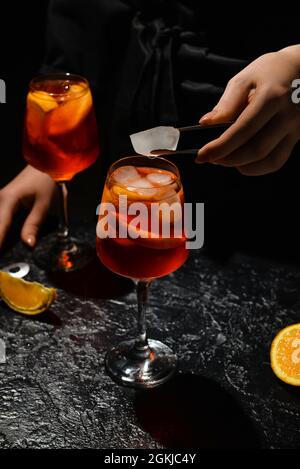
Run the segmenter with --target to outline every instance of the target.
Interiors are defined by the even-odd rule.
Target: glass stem
[[[148,291],[151,281],[152,280],[139,280],[136,284],[137,295],[138,305],[138,335],[136,339],[135,344],[134,351],[137,358],[145,358],[149,357],[151,351],[150,350],[148,343],[146,325],[146,308],[148,296]]]
[[[69,237],[69,231],[68,208],[68,191],[66,183],[62,181],[63,182],[57,182],[59,197],[60,215],[58,233],[58,238],[60,242],[67,244]]]

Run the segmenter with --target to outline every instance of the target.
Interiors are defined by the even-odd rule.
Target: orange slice
[[[29,139],[34,143],[43,139],[44,135],[44,131],[45,115],[49,112],[56,108],[58,105],[57,101],[50,95],[42,91],[38,91],[29,93],[27,99],[27,106],[26,123]]]
[[[12,309],[20,313],[27,315],[37,315],[48,309],[52,304],[56,298],[56,290],[52,288],[47,288],[38,283],[25,281],[25,280],[12,277],[10,274],[4,272],[0,272],[0,296],[5,303]]]
[[[300,324],[294,324],[280,331],[272,342],[271,351],[271,366],[277,377],[286,383],[296,386],[300,386]]]
[[[75,129],[84,119],[88,114],[92,107],[92,95],[88,89],[84,94],[65,101],[60,104],[58,108],[54,110],[54,112],[50,114],[47,125],[49,136],[53,136],[58,135],[69,132]]]
[[[73,83],[70,87],[70,94],[75,96],[79,94],[80,93],[82,93],[84,89],[82,85],[74,84]]]
[[[27,98],[27,102],[29,106],[34,106],[40,108],[38,109],[44,113],[45,113],[49,112],[57,107],[58,107],[58,103],[55,98],[48,93],[43,91],[35,91],[29,93]]]

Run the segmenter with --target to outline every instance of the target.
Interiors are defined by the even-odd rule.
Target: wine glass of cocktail
[[[99,150],[97,125],[90,88],[85,78],[67,73],[38,76],[30,82],[25,115],[23,137],[23,148],[24,156],[28,164],[41,171],[46,173],[56,181],[60,197],[61,211],[61,218],[58,233],[50,235],[41,240],[35,250],[34,256],[37,263],[47,270],[54,271],[66,271],[75,270],[84,266],[90,261],[92,252],[89,247],[70,236],[67,206],[67,183],[78,173],[92,165],[98,157]]]
[[[115,273],[132,279],[136,285],[138,301],[138,335],[136,339],[123,342],[108,352],[106,359],[106,366],[109,373],[118,383],[134,387],[149,388],[162,384],[172,376],[177,367],[177,358],[169,347],[156,340],[147,339],[145,310],[149,285],[154,279],[167,275],[176,270],[185,262],[188,256],[183,224],[184,195],[179,173],[175,165],[162,158],[151,159],[141,156],[135,156],[122,159],[113,164],[109,170],[104,189],[97,229],[97,253],[103,264]],[[138,220],[135,216],[138,212]]]

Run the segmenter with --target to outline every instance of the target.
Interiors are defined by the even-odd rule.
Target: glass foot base
[[[169,380],[177,369],[177,358],[169,347],[158,341],[149,339],[150,355],[146,358],[136,356],[134,347],[135,345],[135,340],[131,340],[123,342],[109,351],[106,356],[106,368],[110,376],[119,384],[136,388],[154,388],[164,383]]]
[[[94,259],[95,255],[94,250],[89,246],[76,241],[76,240],[71,237],[66,246],[58,241],[57,235],[49,235],[39,241],[37,246],[34,251],[33,257],[34,261],[39,267],[48,272],[66,272],[78,270],[85,267]]]

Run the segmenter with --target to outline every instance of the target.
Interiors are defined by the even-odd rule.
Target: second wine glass
[[[186,261],[188,254],[183,224],[184,195],[179,172],[176,166],[162,158],[151,159],[141,156],[134,156],[122,159],[113,164],[108,173],[102,199],[101,211],[97,228],[97,252],[100,259],[105,266],[117,274],[130,278],[135,282],[138,302],[138,331],[136,339],[124,341],[109,351],[106,357],[106,366],[110,375],[119,383],[136,388],[151,388],[166,382],[175,372],[177,365],[177,358],[170,348],[159,341],[147,338],[146,325],[146,306],[149,286],[154,279],[167,275],[176,270]],[[133,214],[138,214],[137,220]]]
[[[55,271],[66,271],[75,270],[84,266],[91,260],[92,252],[89,247],[70,236],[67,203],[67,183],[78,173],[84,170],[93,164],[97,158],[99,153],[98,132],[92,97],[89,85],[86,79],[79,76],[66,73],[39,76],[30,82],[25,115],[23,137],[23,153],[28,164],[41,171],[46,173],[56,181],[59,193],[61,215],[58,233],[47,236],[41,240],[35,250],[34,256],[37,263],[46,270]]]

